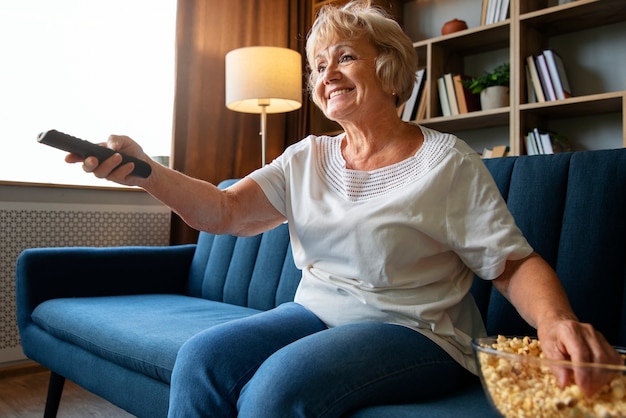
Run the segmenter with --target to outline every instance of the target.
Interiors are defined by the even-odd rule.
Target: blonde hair
[[[338,7],[329,5],[322,7],[307,37],[306,50],[309,74],[308,79],[308,89],[312,93],[319,75],[315,66],[315,56],[319,46],[337,36],[354,39],[366,36],[379,52],[376,62],[376,73],[386,91],[396,95],[396,107],[408,101],[416,79],[417,61],[417,55],[410,39],[404,32],[398,23],[380,8],[372,5],[370,1],[352,1],[342,7]],[[319,106],[315,94],[311,95],[315,103]]]

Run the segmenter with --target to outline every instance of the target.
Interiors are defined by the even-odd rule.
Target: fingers
[[[99,178],[105,178],[109,176],[113,170],[114,170],[120,165],[122,161],[122,157],[118,154],[114,154],[114,155],[105,160],[100,163],[96,157],[89,157],[84,160],[83,165],[83,169],[85,172],[92,173]]]
[[[78,163],[83,161],[83,158],[76,154],[70,153],[65,156],[65,162],[70,163]]]
[[[542,344],[543,350],[548,358],[563,360],[569,360],[575,363],[618,364],[622,364],[621,356],[606,340],[602,334],[598,332],[589,324],[585,324],[573,321],[566,321],[561,323],[551,331],[549,337]],[[597,368],[587,366],[575,367],[562,367],[558,366],[553,368],[553,372],[561,386],[566,386],[575,382],[587,395],[591,395],[598,391],[603,385],[612,379],[613,373]]]
[[[130,175],[134,168],[134,164],[132,163],[121,165],[122,161],[122,156],[119,154],[115,154],[100,163],[96,157],[89,157],[84,160],[83,165],[83,170],[86,172],[91,173],[98,178],[105,179],[123,184],[127,183],[127,177]]]
[[[575,361],[602,364],[622,364],[622,360],[619,354],[606,340],[600,333],[593,331],[593,337],[585,340],[587,344],[582,348],[580,353],[573,353],[571,358]],[[604,384],[609,382],[614,376],[614,372],[598,367],[573,367],[574,382],[589,396],[597,392]]]
[[[566,346],[562,344],[559,339],[555,339],[551,340],[542,340],[542,348],[547,358],[558,360],[564,360],[566,361],[570,359]],[[573,381],[573,377],[568,367],[554,365],[556,366],[551,366],[551,371],[555,376],[561,388],[570,385]]]
[[[151,165],[152,160],[145,154],[140,146],[130,138],[126,136],[111,135],[106,143],[98,144],[115,152],[114,154],[100,162],[95,156],[90,156],[86,158],[76,154],[67,154],[64,160],[69,163],[77,163],[82,162],[82,167],[85,172],[94,174],[97,178],[105,179],[126,186],[137,186],[141,187],[147,185],[147,179],[138,175],[131,174],[135,168],[135,163],[127,163],[121,164],[124,160],[121,153],[145,162],[149,165]]]
[[[124,153],[142,159],[143,152],[141,147],[128,136],[116,135],[110,135],[106,143],[100,144],[116,151]]]

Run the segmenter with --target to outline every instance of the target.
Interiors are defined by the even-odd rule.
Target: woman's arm
[[[187,224],[196,229],[219,234],[226,233],[243,236],[255,235],[283,223],[285,219],[271,204],[258,184],[250,179],[243,179],[227,189],[221,190],[210,183],[193,178],[154,162],[145,154],[139,145],[126,136],[110,136],[107,143],[108,147],[146,161],[152,166],[152,172],[148,179],[130,175],[133,168],[132,163],[119,166],[122,160],[118,153],[100,163],[94,156],[83,160],[78,155],[70,154],[65,158],[69,163],[82,162],[85,172],[92,172],[97,178],[103,178],[124,185],[141,187],[153,196],[168,206],[182,218]]]
[[[587,362],[622,364],[621,357],[591,324],[581,323],[573,312],[564,289],[552,268],[535,252],[525,258],[515,261],[508,261],[504,272],[493,282],[496,287],[516,308],[522,317],[531,325],[536,328],[544,353],[548,358]],[[605,379],[590,375],[579,369],[575,369],[575,381],[586,393],[593,393],[599,389]],[[569,375],[562,369],[557,377],[562,385],[569,383]]]

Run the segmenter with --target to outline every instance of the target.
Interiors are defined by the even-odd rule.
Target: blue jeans
[[[328,328],[313,314],[297,303],[286,303],[272,310],[210,328],[190,339],[180,350],[172,374],[169,417],[252,417],[256,418],[297,417],[339,417],[349,411],[372,405],[416,402],[450,392],[459,387],[468,373],[438,346],[418,332],[402,326],[371,322]]]

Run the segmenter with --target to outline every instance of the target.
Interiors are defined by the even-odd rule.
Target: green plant
[[[463,81],[463,85],[469,89],[473,93],[479,93],[485,89],[492,86],[509,86],[510,78],[510,65],[508,62],[499,65],[494,68],[492,72],[485,72],[480,77],[468,79]]]

